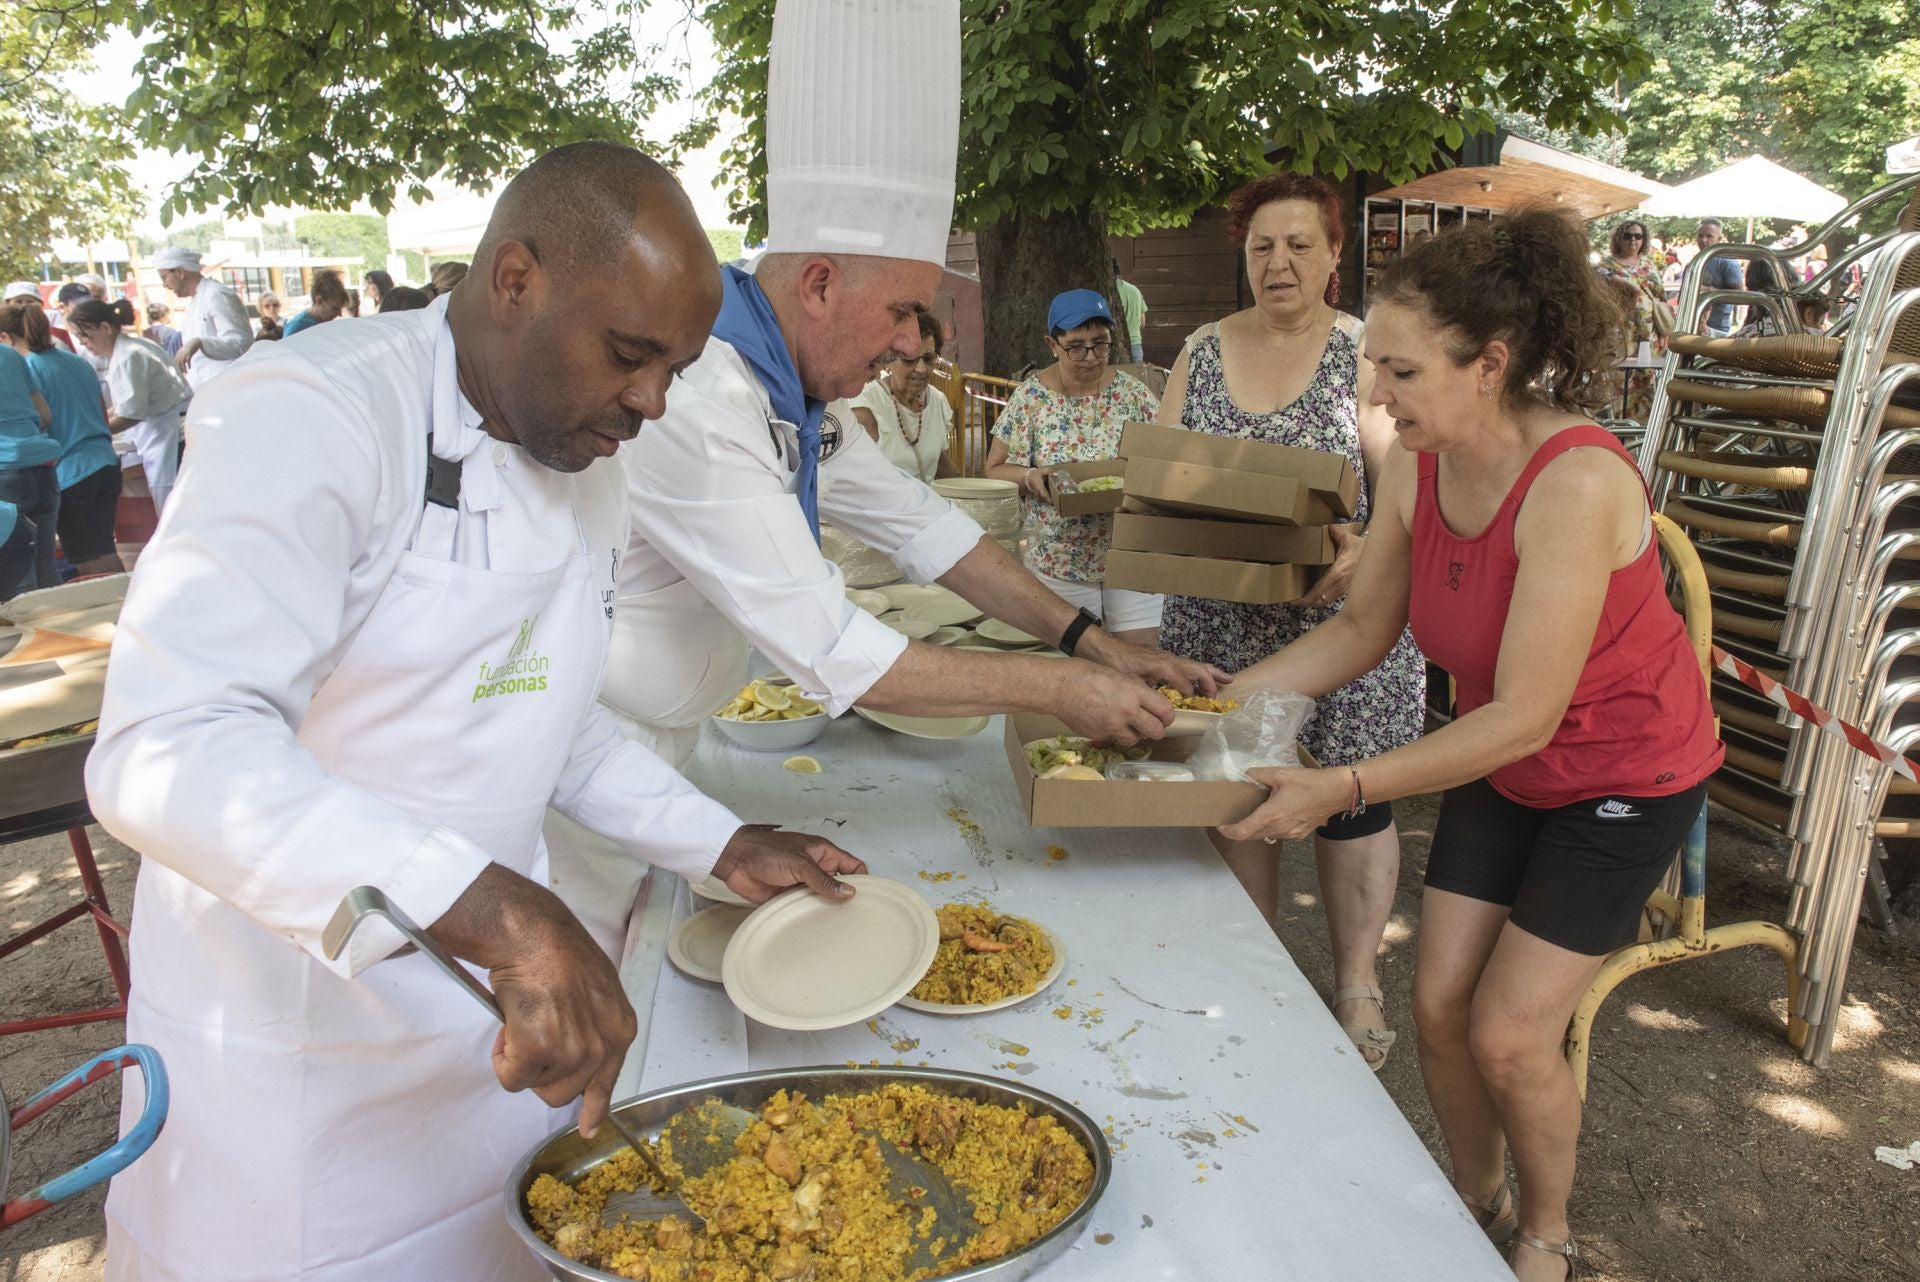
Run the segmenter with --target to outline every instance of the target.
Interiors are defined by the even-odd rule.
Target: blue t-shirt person
[[[9,346],[0,345],[0,469],[28,468],[52,462],[60,456],[61,445],[42,430],[39,413],[33,401],[34,387],[26,359]]]
[[[1744,289],[1744,274],[1740,261],[1730,257],[1717,257],[1706,263],[1702,287],[1703,291]],[[1736,304],[1721,302],[1710,307],[1707,323],[1709,328],[1726,333],[1732,331]]]
[[[111,432],[104,415],[97,376],[91,364],[74,353],[55,347],[25,357],[33,383],[48,405],[52,416],[47,432],[61,446],[56,472],[62,491],[103,468],[119,465],[111,440]]]

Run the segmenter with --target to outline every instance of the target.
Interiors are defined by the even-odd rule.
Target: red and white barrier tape
[[[1909,780],[1920,783],[1914,762],[1856,727],[1814,704],[1803,695],[1787,687],[1716,645],[1712,647],[1712,658],[1717,668],[1828,734],[1842,739],[1858,751],[1874,758]]]

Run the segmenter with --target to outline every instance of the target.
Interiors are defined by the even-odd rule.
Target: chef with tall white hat
[[[853,706],[930,716],[1033,710],[1052,713],[1081,733],[1126,743],[1160,734],[1174,711],[1155,684],[1212,693],[1223,672],[1116,639],[1045,587],[962,512],[894,466],[835,400],[859,393],[875,360],[920,354],[919,320],[941,280],[953,209],[959,118],[959,0],[779,0],[774,16],[768,87],[768,245],[752,273],[726,268],[725,298],[706,354],[671,391],[663,426],[622,451],[634,526],[615,601],[615,639],[602,699],[625,730],[676,761],[692,750],[701,722],[741,686],[751,643],[836,716]],[[841,571],[819,551],[822,518],[889,556],[916,582],[938,581],[1004,622],[1059,645],[1074,661],[940,647],[908,640],[847,600]],[[603,845],[559,818],[548,823],[558,888],[607,939],[616,939],[634,896],[632,863],[599,858]]]
[[[217,278],[201,274],[202,257],[198,252],[177,246],[165,246],[154,255],[153,263],[164,286],[177,296],[189,300],[182,326],[183,344],[174,361],[195,390],[244,354],[255,340],[245,305],[233,290]]]
[[[510,1167],[580,1097],[582,1130],[596,1130],[636,1023],[611,963],[549,889],[540,818],[550,804],[637,856],[695,878],[713,874],[752,900],[797,883],[836,897],[851,892],[830,875],[864,866],[823,839],[747,826],[616,730],[596,707],[628,521],[624,477],[610,456],[662,410],[666,386],[700,354],[721,298],[710,246],[684,194],[662,168],[629,147],[586,142],[545,154],[504,188],[465,282],[430,308],[328,327],[248,360],[206,386],[193,401],[194,459],[135,575],[120,621],[87,785],[100,823],[143,855],[133,913],[128,1038],[157,1047],[172,1077],[172,1113],[155,1147],[115,1180],[108,1201],[108,1279],[147,1282],[363,1282],[367,1279],[530,1282],[545,1273],[510,1232],[500,1204]],[[505,1029],[383,924],[363,926],[337,964],[324,960],[321,932],[345,894],[374,885],[492,983]]]

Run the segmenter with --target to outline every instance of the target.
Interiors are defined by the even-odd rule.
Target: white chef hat
[[[23,280],[12,282],[6,285],[4,293],[0,293],[0,301],[7,301],[24,296],[30,296],[37,302],[41,301],[39,291],[33,282]]]
[[[944,263],[954,200],[960,101],[960,0],[777,0],[771,43],[767,119],[769,253],[830,252]]]
[[[197,273],[201,267],[202,256],[195,251],[175,246],[167,246],[158,251],[153,257],[152,262],[155,268],[163,270],[177,268]]]

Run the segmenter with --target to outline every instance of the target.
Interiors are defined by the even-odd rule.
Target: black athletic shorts
[[[1535,936],[1573,952],[1594,957],[1608,953],[1636,939],[1641,910],[1670,867],[1706,799],[1705,781],[1682,793],[1659,797],[1605,796],[1553,808],[1529,808],[1504,797],[1484,779],[1450,790],[1443,795],[1425,877],[1426,886],[1513,908],[1509,921]]]
[[[117,463],[102,467],[63,490],[56,525],[65,560],[75,566],[116,552],[115,529],[118,497],[121,491],[121,470]]]
[[[1393,823],[1394,815],[1391,802],[1370,802],[1362,814],[1353,817],[1337,814],[1316,830],[1316,836],[1333,841],[1353,840],[1382,832]]]

